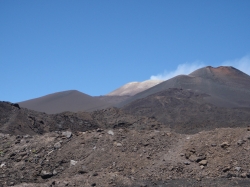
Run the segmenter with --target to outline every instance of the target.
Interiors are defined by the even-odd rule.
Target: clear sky
[[[196,68],[208,65],[214,66],[227,65],[233,65],[250,75],[250,0],[244,0],[116,0],[21,0],[0,0],[0,100],[16,102],[38,97],[55,92],[74,89],[93,96],[104,95],[129,82],[136,81],[142,81],[150,79],[166,79],[179,73],[188,73]]]

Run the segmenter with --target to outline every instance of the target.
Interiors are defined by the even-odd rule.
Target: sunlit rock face
[[[122,96],[127,95],[132,96],[136,94],[152,87],[164,81],[160,80],[146,80],[148,81],[138,82],[132,82],[128,83],[121,87],[113,91],[106,95],[111,96]]]

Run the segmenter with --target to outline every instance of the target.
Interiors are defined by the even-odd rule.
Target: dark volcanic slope
[[[154,94],[142,99],[137,100],[127,105],[122,108],[125,112],[135,115],[140,116],[147,116],[153,118],[164,124],[168,127],[178,132],[183,133],[195,133],[204,130],[210,130],[215,128],[228,127],[246,127],[249,125],[250,117],[250,109],[243,109],[239,108],[237,109],[217,107],[214,105],[206,103],[206,99],[210,97],[209,95],[198,92],[193,92],[193,91],[175,88],[171,88],[164,91]]]
[[[17,134],[42,134],[48,132],[62,130],[67,130],[69,129],[73,131],[84,131],[99,128],[98,123],[92,118],[90,114],[85,112],[77,113],[66,112],[59,114],[48,114],[34,111],[18,107],[18,105],[14,105],[10,103],[6,102],[0,102],[0,133]]]
[[[51,114],[58,113],[66,111],[76,112],[81,111],[91,111],[97,109],[105,108],[111,105],[109,103],[99,99],[80,92],[75,90],[72,90],[68,91],[58,92],[41,97],[21,102],[18,104],[22,107],[37,111],[44,112]]]
[[[84,112],[73,113],[71,112],[65,112],[57,114],[48,114],[27,109],[18,107],[20,106],[6,102],[0,102],[0,133],[15,134],[15,135],[34,134],[43,134],[49,132],[58,131],[69,130],[73,132],[80,131],[86,131],[95,129],[100,128],[119,128],[142,129],[155,129],[159,128],[161,124],[157,120],[153,119],[147,117],[135,116],[125,113],[119,109],[115,108],[111,108],[103,110],[98,110],[90,113]]]
[[[120,107],[138,99],[146,97],[150,95],[158,92],[163,91],[169,88],[177,88],[190,89],[194,91],[199,91],[210,95],[210,97],[206,97],[206,101],[218,106],[231,107],[250,107],[250,76],[232,67],[221,67],[215,68],[208,66],[209,67],[202,68],[195,71],[189,75],[180,75],[168,80],[140,93],[139,93],[118,105]]]
[[[106,96],[98,96],[94,97],[97,98],[105,102],[107,102],[111,104],[113,106],[114,106],[126,100],[132,96],[125,95],[123,96],[110,96],[104,95]]]

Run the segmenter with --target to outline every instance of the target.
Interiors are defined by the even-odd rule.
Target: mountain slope
[[[13,134],[23,135],[28,134],[32,135],[37,134],[42,134],[53,131],[63,130],[67,130],[69,129],[73,131],[84,131],[98,128],[98,122],[93,119],[90,114],[86,112],[74,113],[70,112],[66,112],[58,114],[47,114],[43,112],[39,112],[31,110],[24,108],[20,108],[17,104],[13,104],[6,102],[0,102],[0,133]]]
[[[196,91],[187,90],[176,88],[169,88],[167,90],[153,94],[147,97],[134,101],[127,105],[122,108],[125,112],[138,116],[145,116],[153,118],[179,133],[195,133],[206,130],[211,130],[216,128],[229,127],[245,127],[249,124],[250,118],[250,109],[244,108],[229,108],[217,107],[213,105],[206,102],[206,98],[210,97],[209,95]]]
[[[222,67],[214,68],[209,66],[197,70],[192,73],[188,75],[180,75],[168,80],[161,83],[155,86],[137,94],[123,102],[118,105],[120,107],[138,99],[146,97],[150,95],[158,92],[163,91],[169,88],[178,88],[189,89],[195,91],[199,91],[210,95],[210,97],[206,97],[206,101],[218,106],[229,107],[250,107],[250,77],[244,73],[232,67]]]
[[[21,102],[19,102],[20,107],[31,109],[36,111],[45,112],[49,114],[58,113],[66,111],[76,112],[81,111],[91,111],[96,109],[105,108],[109,106],[110,106],[110,104],[97,98],[88,95],[75,90],[71,90],[67,91],[59,92],[47,95],[37,98]]]
[[[57,114],[47,114],[43,112],[39,112],[20,107],[16,104],[5,102],[0,101],[0,133],[20,135],[30,134],[31,135],[48,133],[49,132],[69,130],[73,132],[80,131],[82,132],[99,128],[111,129],[112,128],[117,129],[115,128],[144,129],[151,129],[160,128],[160,123],[154,119],[149,118],[142,116],[136,116],[124,113],[122,110],[115,108],[111,108],[93,111],[94,112],[65,112]]]

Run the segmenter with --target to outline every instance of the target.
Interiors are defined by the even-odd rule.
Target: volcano
[[[202,68],[197,70],[188,75],[180,75],[163,82],[155,86],[137,94],[131,97],[117,106],[120,107],[138,99],[144,98],[152,94],[163,91],[169,88],[178,88],[187,89],[193,91],[197,91],[209,95],[204,99],[209,103],[223,107],[250,107],[250,76],[233,67],[221,66],[216,68],[209,66]]]

